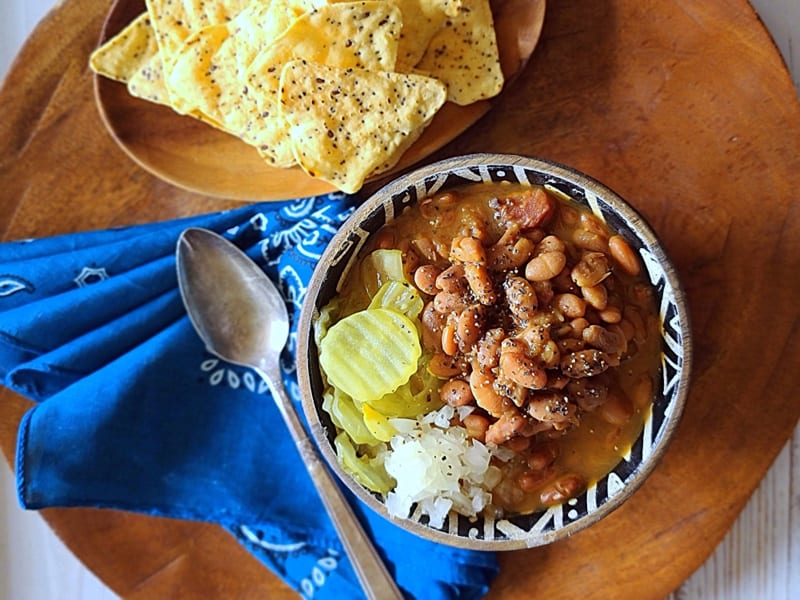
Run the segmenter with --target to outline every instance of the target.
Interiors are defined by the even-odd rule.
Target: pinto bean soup
[[[455,411],[452,424],[466,429],[469,436],[492,449],[492,463],[503,474],[491,489],[491,509],[498,514],[527,514],[566,501],[609,472],[621,459],[641,431],[659,371],[660,338],[653,289],[642,277],[639,259],[623,237],[610,230],[605,223],[570,199],[543,187],[488,182],[452,190],[423,199],[373,235],[361,255],[363,261],[376,249],[400,249],[405,279],[415,286],[425,304],[417,320],[427,372],[435,377],[439,404],[473,409]],[[367,306],[376,285],[363,280],[364,268],[354,268],[340,293],[350,312]]]

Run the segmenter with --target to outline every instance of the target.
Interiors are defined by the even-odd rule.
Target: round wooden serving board
[[[502,572],[488,596],[493,599],[576,597],[663,598],[703,563],[727,530],[793,430],[800,411],[800,102],[778,53],[751,7],[743,0],[564,0],[549,3],[541,42],[521,78],[481,121],[429,160],[471,151],[508,152],[547,157],[579,168],[617,190],[651,222],[674,261],[687,292],[694,327],[695,365],[690,397],[677,435],[657,470],[626,504],[600,523],[552,546],[501,554]],[[17,60],[0,93],[0,232],[12,239],[152,221],[227,208],[235,202],[195,195],[157,180],[133,163],[108,136],[94,105],[87,58],[96,43],[109,4],[108,0],[66,0],[39,26]],[[112,590],[127,598],[296,597],[294,593],[218,527],[94,509],[50,509],[43,515],[66,543]],[[4,389],[0,398],[0,440],[6,458],[12,462],[18,421],[30,403]]]

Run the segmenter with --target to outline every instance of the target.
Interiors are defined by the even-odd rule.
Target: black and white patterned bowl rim
[[[415,512],[407,519],[391,519],[418,535],[454,546],[486,550],[509,550],[543,545],[571,534],[595,522],[615,509],[640,486],[660,459],[679,420],[687,394],[691,356],[689,327],[686,303],[673,269],[649,225],[613,191],[579,172],[548,161],[512,155],[476,154],[448,159],[419,169],[400,178],[382,188],[360,207],[337,234],[320,261],[326,270],[315,275],[306,293],[302,322],[309,324],[335,293],[368,236],[402,212],[404,208],[429,195],[469,183],[505,181],[543,185],[584,205],[626,239],[641,258],[650,281],[656,289],[662,336],[661,371],[651,412],[646,417],[642,434],[611,472],[576,498],[542,512],[493,520],[486,517],[473,521],[452,512],[439,529],[429,526],[427,517]],[[322,396],[322,385],[311,326],[301,327],[298,345],[301,366],[299,374],[304,408],[314,436],[329,463],[350,489],[376,511],[389,518],[382,502],[347,476],[338,465],[333,447],[335,428],[319,406]]]

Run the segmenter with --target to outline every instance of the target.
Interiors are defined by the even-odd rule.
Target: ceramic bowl
[[[576,170],[544,160],[510,155],[478,154],[452,158],[417,169],[384,186],[361,205],[334,238],[319,262],[305,295],[298,340],[298,373],[304,409],[312,434],[331,468],[352,491],[371,508],[406,529],[425,538],[458,547],[486,550],[509,550],[544,545],[579,531],[606,516],[631,496],[656,467],[676,429],[686,400],[691,358],[689,321],[686,302],[674,269],[651,228],[634,209],[609,188]],[[334,449],[335,426],[321,407],[323,386],[313,332],[313,324],[321,308],[335,295],[338,282],[347,272],[367,238],[410,205],[429,194],[470,183],[504,181],[545,185],[586,206],[626,239],[641,259],[647,278],[654,285],[662,335],[660,372],[655,385],[652,410],[646,415],[643,430],[629,451],[607,475],[589,486],[583,494],[562,504],[537,513],[498,519],[480,518],[474,520],[452,513],[440,528],[431,527],[426,516],[413,511],[409,518],[390,517],[381,499],[358,484],[339,466]]]

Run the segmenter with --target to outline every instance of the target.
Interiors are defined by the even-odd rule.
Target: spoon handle
[[[280,373],[276,367],[275,372],[256,370],[268,385],[279,409],[296,444],[302,459],[342,542],[367,597],[371,600],[386,600],[403,599],[402,595],[393,579],[342,493],[331,474],[322,461],[313,443],[309,438],[281,382]]]

